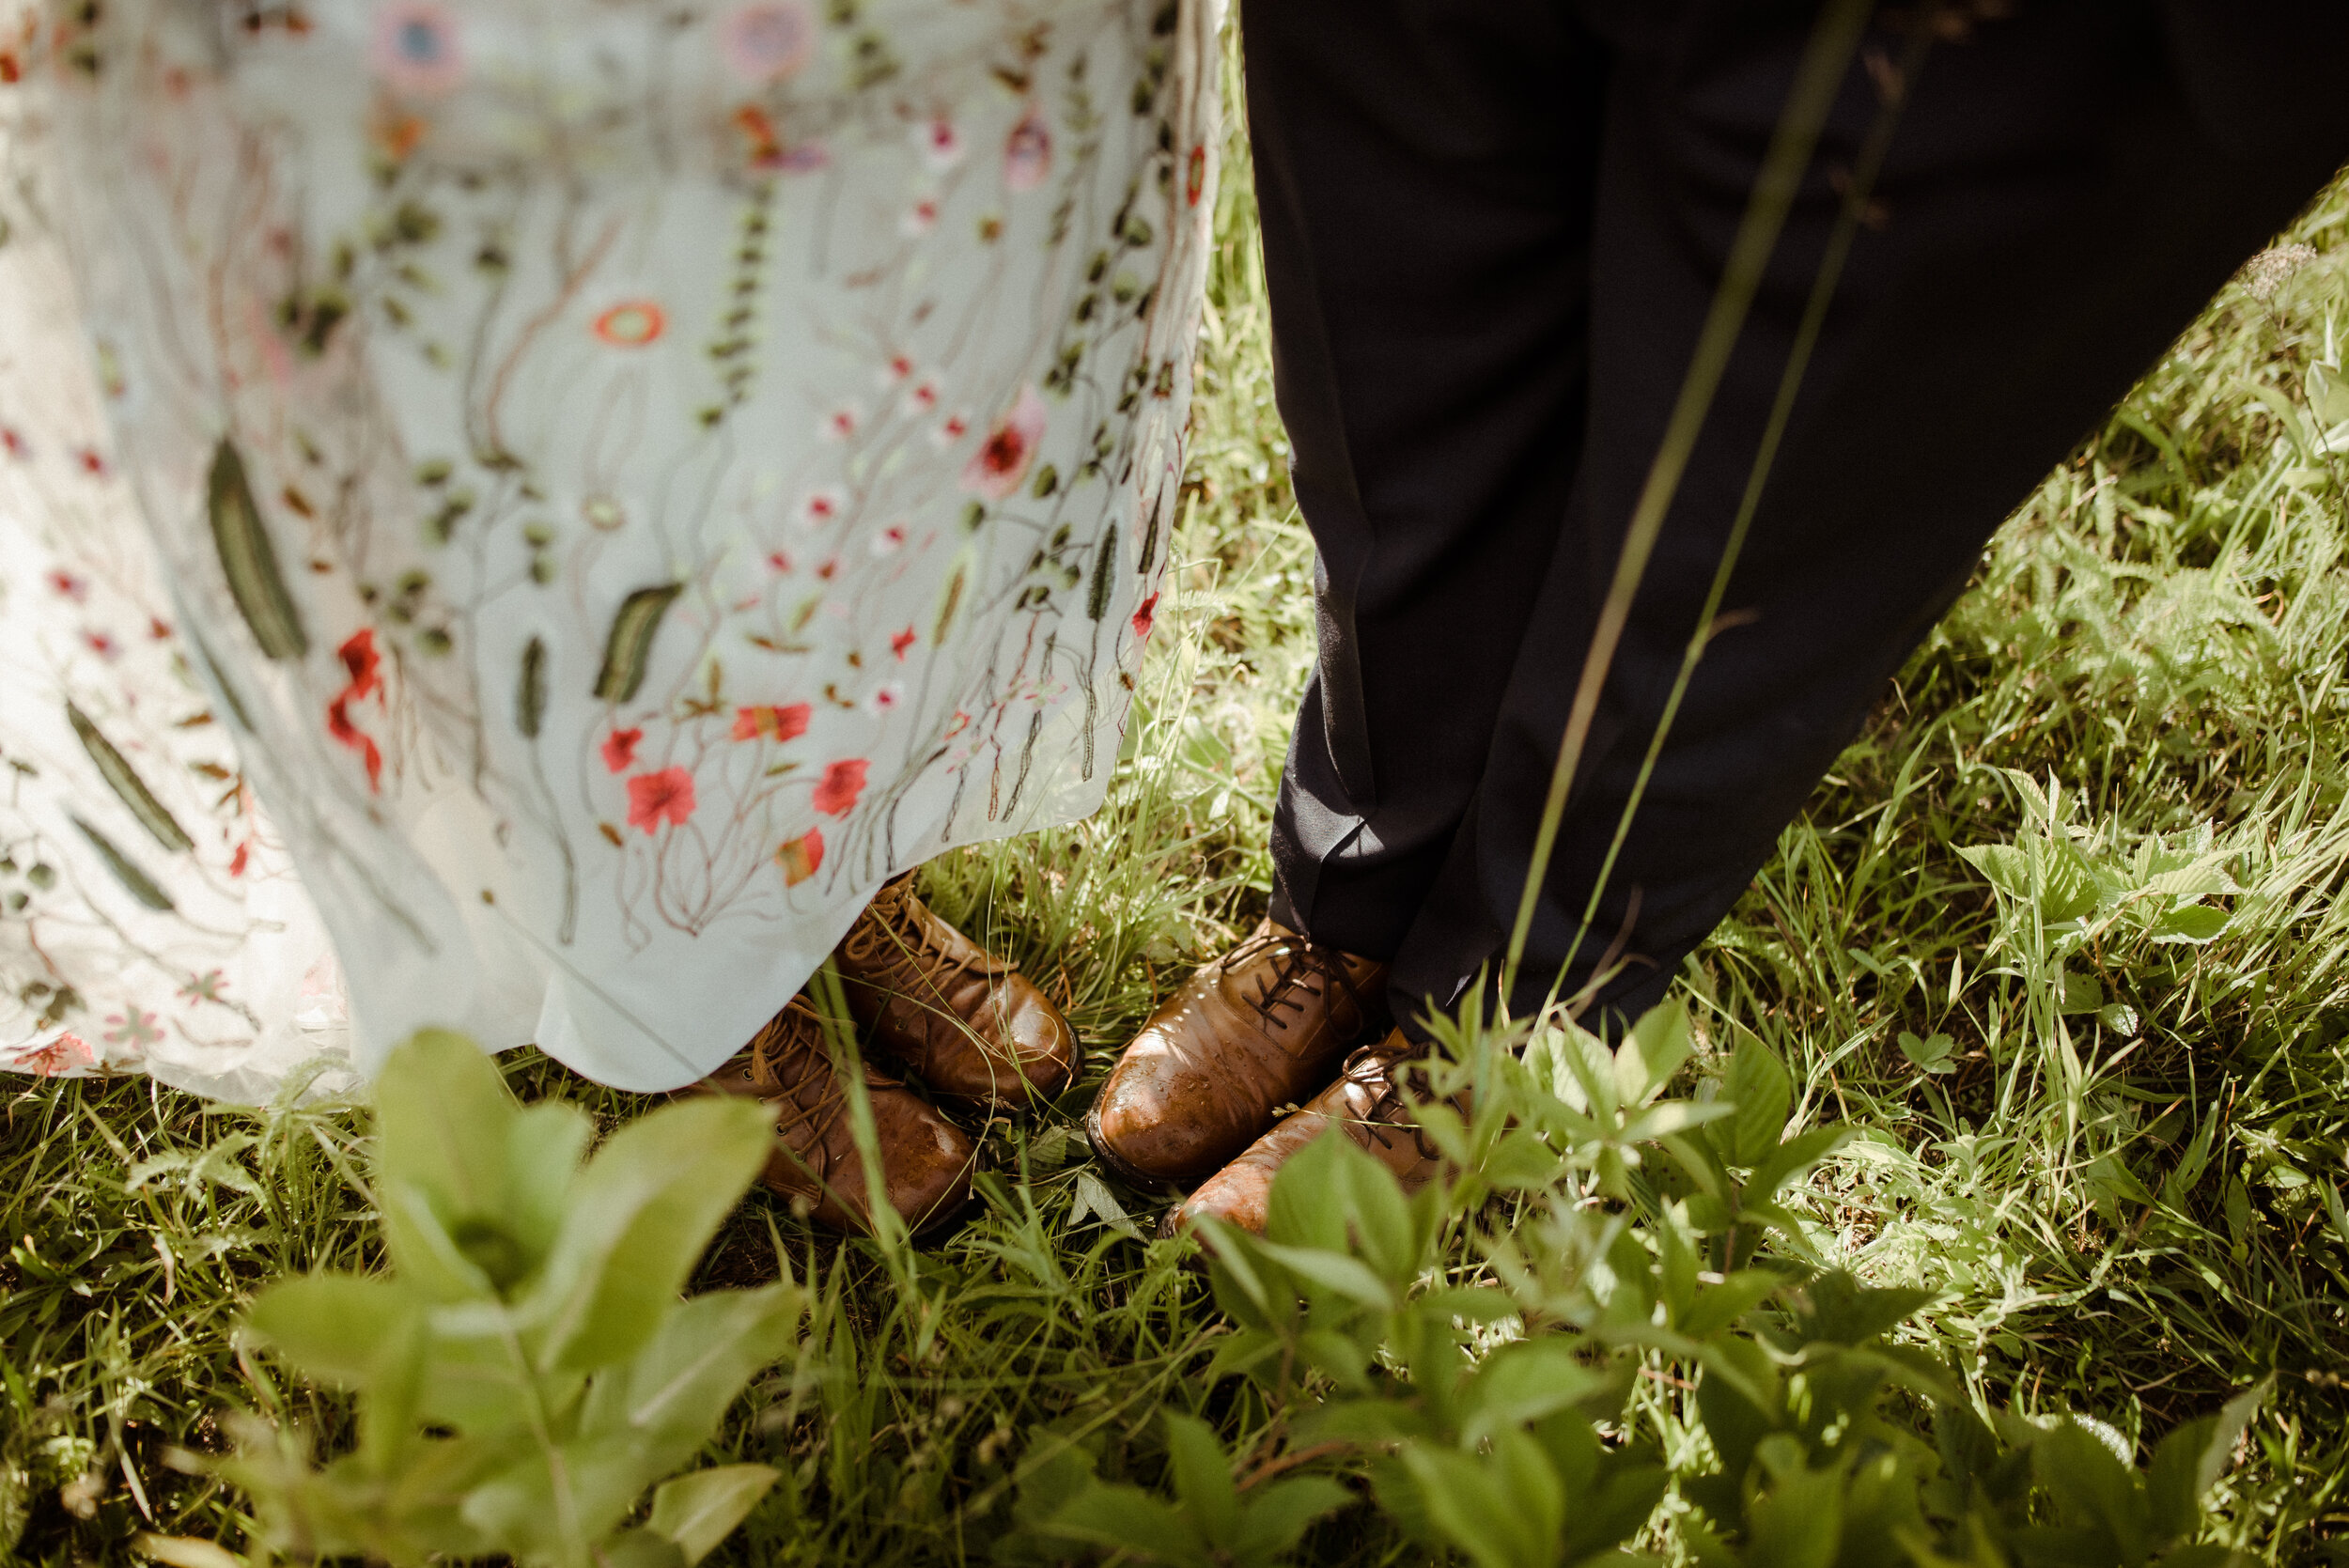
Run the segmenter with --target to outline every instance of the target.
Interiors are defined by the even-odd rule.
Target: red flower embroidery
[[[861,758],[836,761],[827,765],[823,777],[814,790],[812,802],[815,810],[824,815],[844,815],[854,807],[865,785],[869,761]]]
[[[22,459],[27,455],[28,447],[20,433],[11,427],[0,427],[0,448],[12,458]]]
[[[371,629],[363,629],[339,647],[338,654],[350,676],[350,684],[345,693],[346,697],[358,698],[374,693],[380,686],[381,658],[375,647]]]
[[[765,705],[741,706],[738,709],[731,737],[737,740],[749,740],[763,737],[779,742],[792,740],[806,732],[812,712],[810,704],[801,703],[786,706]]]
[[[106,465],[102,457],[95,449],[84,447],[76,450],[74,456],[78,464],[86,474],[95,476],[102,476],[106,472]]]
[[[601,755],[609,770],[616,774],[624,771],[633,764],[637,748],[643,737],[642,728],[614,729],[601,745]]]
[[[345,746],[360,752],[371,792],[379,792],[382,759],[378,743],[351,722],[349,704],[373,694],[381,702],[381,660],[370,629],[362,629],[336,650],[350,677],[347,686],[328,706],[328,727],[331,736]]]
[[[963,487],[998,502],[1009,496],[1024,477],[1047,426],[1047,410],[1034,387],[1023,387],[1010,413],[997,422],[960,476]]]
[[[892,650],[898,660],[902,661],[905,658],[908,650],[917,640],[917,635],[913,628],[910,626],[903,630],[892,636],[890,640]]]
[[[824,854],[824,843],[820,831],[811,830],[800,837],[784,843],[775,853],[774,861],[782,872],[786,887],[796,886],[813,877],[820,867]]]
[[[1147,639],[1155,623],[1155,609],[1160,597],[1154,593],[1143,601],[1131,618],[1131,624],[1137,639]]]
[[[248,865],[250,851],[250,843],[241,843],[233,854],[229,868],[229,875],[233,877],[241,877],[244,873]]]
[[[1186,185],[1187,204],[1195,207],[1201,199],[1206,177],[1206,154],[1204,145],[1193,147],[1187,161]]]
[[[82,634],[86,644],[95,652],[110,661],[119,656],[120,648],[109,634],[100,631],[85,630]]]
[[[697,805],[693,777],[685,768],[674,766],[655,773],[639,775],[627,781],[630,804],[628,822],[649,835],[655,833],[662,821],[680,826],[690,818]]]
[[[54,592],[78,603],[86,600],[88,591],[88,582],[64,569],[54,569],[49,575],[48,581]]]

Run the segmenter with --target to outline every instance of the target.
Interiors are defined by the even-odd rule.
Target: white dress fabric
[[[1097,807],[1112,772],[1173,523],[1214,171],[1212,8],[1166,0],[113,0],[28,7],[0,39],[10,167],[69,254],[106,425],[153,549],[143,557],[116,502],[86,525],[29,483],[8,490],[3,662],[70,637],[85,602],[41,591],[28,538],[77,559],[107,540],[176,635],[115,660],[11,668],[0,757],[63,758],[60,791],[24,807],[101,926],[199,873],[290,956],[244,956],[258,988],[296,970],[320,993],[299,891],[263,895],[252,857],[280,841],[339,953],[358,1066],[427,1024],[543,1049],[599,1081],[646,1091],[690,1082],[733,1052],[814,970],[883,879],[951,846],[1074,818]],[[16,388],[90,380],[65,339],[62,276],[38,323],[0,315]],[[26,1065],[81,1067],[56,1042],[87,1023],[26,1003],[8,1038]],[[251,782],[233,800],[254,825],[241,877],[212,862],[245,842],[201,785]],[[0,915],[11,992],[39,932],[21,910]],[[175,956],[126,986],[126,1008],[194,964]],[[255,993],[256,1040],[302,1006]],[[73,459],[34,452],[55,490]]]

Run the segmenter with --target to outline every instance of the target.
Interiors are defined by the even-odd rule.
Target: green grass
[[[2334,1193],[2349,1173],[2349,917],[2333,900],[2349,868],[2349,477],[2314,409],[2349,413],[2330,377],[2349,318],[2349,185],[2325,196],[2290,237],[2316,253],[2266,299],[2232,285],[2096,438],[2049,478],[1997,539],[1971,592],[1911,663],[1731,918],[1688,967],[1687,989],[1712,1053],[1756,1034],[1793,1069],[1802,1121],[1851,1123],[1863,1138],[1818,1172],[1799,1202],[1819,1248],[1873,1281],[1945,1290],[1913,1332],[1960,1368],[1986,1406],[2090,1413],[2145,1441],[2274,1368],[2281,1385],[2221,1494],[2225,1536],[2267,1560],[2320,1560],[2349,1535],[2349,1429],[2339,1375],[2349,1363],[2349,1219]],[[743,1284],[788,1270],[817,1296],[800,1352],[755,1385],[729,1421],[725,1452],[779,1465],[787,1478],[724,1554],[741,1563],[983,1561],[1008,1522],[1018,1469],[1040,1431],[1080,1436],[1116,1470],[1154,1474],[1161,1406],[1248,1430],[1253,1395],[1198,1379],[1220,1325],[1199,1277],[1136,1234],[1155,1215],[1089,1164],[1075,1120],[1082,1087],[1052,1117],[989,1126],[982,1213],[904,1278],[868,1248],[817,1240],[762,1195],[739,1212],[705,1265],[707,1284]],[[28,1562],[129,1561],[136,1530],[241,1540],[239,1503],[187,1457],[219,1448],[216,1415],[232,1405],[305,1416],[335,1435],[342,1410],[237,1349],[231,1326],[249,1291],[274,1273],[368,1260],[364,1115],[338,1106],[229,1110],[134,1082],[13,1084],[0,1121],[0,1529]],[[927,873],[932,898],[1046,985],[1093,1046],[1089,1082],[1156,999],[1256,918],[1269,879],[1264,835],[1291,706],[1311,657],[1310,547],[1285,487],[1244,162],[1236,144],[1222,194],[1187,520],[1125,766],[1108,809],[1088,823],[952,857]],[[2064,889],[2002,899],[1961,848],[2013,844],[2065,877],[2142,882],[2148,854],[2198,866],[2225,924],[2210,940],[2166,941],[2124,902],[2081,929],[2055,925]],[[1308,1538],[1312,1560],[1381,1562],[1417,1555],[1358,1508]],[[525,1095],[568,1094],[614,1123],[642,1106],[522,1056],[509,1076]],[[1687,1438],[1679,1403],[1642,1402],[1669,1449]]]

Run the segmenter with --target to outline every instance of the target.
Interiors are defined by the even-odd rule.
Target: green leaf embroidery
[[[652,644],[663,614],[682,590],[681,583],[635,590],[627,597],[614,618],[594,691],[595,696],[604,703],[618,704],[633,700],[645,678]]]
[[[161,912],[174,910],[175,903],[157,882],[127,856],[106,836],[77,815],[71,815],[70,819],[127,891],[146,908]]]
[[[194,842],[146,784],[130,763],[76,705],[67,703],[68,719],[85,749],[110,787],[143,826],[166,851],[180,852],[194,848]]]
[[[543,638],[534,635],[524,648],[518,681],[516,702],[516,721],[519,731],[526,738],[535,739],[540,733],[548,701],[547,647]]]
[[[252,492],[242,461],[234,444],[224,436],[217,447],[208,484],[210,521],[217,551],[232,595],[264,655],[273,660],[292,660],[307,654],[308,641],[293,599],[277,565],[274,550]]]

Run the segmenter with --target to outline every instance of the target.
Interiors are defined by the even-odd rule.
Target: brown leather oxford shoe
[[[1397,1030],[1377,1044],[1361,1048],[1349,1057],[1340,1077],[1304,1107],[1285,1118],[1198,1188],[1181,1206],[1169,1212],[1159,1229],[1162,1235],[1174,1234],[1202,1215],[1211,1216],[1258,1235],[1264,1234],[1273,1180],[1291,1157],[1334,1127],[1392,1171],[1407,1196],[1423,1187],[1441,1169],[1442,1157],[1415,1122],[1397,1084],[1398,1075],[1408,1071],[1417,1048]],[[1466,1115],[1470,1107],[1465,1093],[1451,1102]]]
[[[1273,1126],[1281,1107],[1299,1104],[1328,1083],[1349,1048],[1387,1029],[1385,965],[1317,944],[1268,919],[1238,948],[1203,969],[1149,1020],[1120,1058],[1088,1113],[1085,1126],[1101,1162],[1132,1186],[1188,1186],[1214,1172]]]
[[[820,1227],[846,1234],[872,1234],[872,1214],[862,1160],[854,1144],[845,1082],[821,1018],[803,998],[795,997],[737,1055],[694,1089],[760,1098],[778,1109],[777,1144],[760,1179]],[[969,1201],[977,1148],[973,1141],[902,1083],[866,1066],[863,1073],[886,1183],[885,1199],[914,1233],[934,1229],[953,1219]]]
[[[1074,1077],[1079,1052],[1074,1032],[1038,987],[936,915],[916,896],[910,873],[883,886],[833,955],[849,1007],[875,1049],[910,1068],[936,1096],[983,1110],[1011,1109],[1059,1094]]]

